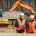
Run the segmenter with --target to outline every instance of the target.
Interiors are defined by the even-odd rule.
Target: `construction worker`
[[[16,28],[16,31],[20,33],[24,32],[25,28],[25,21],[24,17],[25,19],[24,14],[21,14],[21,16],[20,14],[18,18],[20,19],[17,19],[15,24]]]
[[[33,33],[33,27],[32,29],[33,23],[34,15],[33,14],[29,16],[30,20],[26,22],[26,27],[27,25],[26,29],[26,32]]]

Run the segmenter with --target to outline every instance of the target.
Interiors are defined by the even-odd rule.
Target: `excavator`
[[[33,8],[31,4],[27,4],[21,0],[17,0],[13,5],[11,9],[9,10],[11,11],[15,11],[17,7],[23,7],[23,9],[26,8],[26,9],[31,11],[33,13],[36,13],[36,12],[34,12]]]
[[[16,11],[16,8],[19,7],[23,7],[23,9],[26,8],[26,9],[32,11],[30,12],[35,13],[32,7],[32,5],[29,5],[22,1],[22,0],[18,0],[13,4],[11,9],[8,10],[11,11]],[[1,25],[4,26],[8,26],[7,23],[8,25],[8,19],[6,18],[0,18],[0,27]],[[3,23],[4,25],[2,25]],[[6,24],[6,25],[5,25],[5,24]]]

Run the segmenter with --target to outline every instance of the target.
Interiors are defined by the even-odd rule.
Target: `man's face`
[[[20,16],[21,19],[24,19],[24,16]]]

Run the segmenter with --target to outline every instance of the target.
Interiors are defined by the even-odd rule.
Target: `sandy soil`
[[[36,36],[36,33],[28,34],[30,33],[0,33],[0,36]]]

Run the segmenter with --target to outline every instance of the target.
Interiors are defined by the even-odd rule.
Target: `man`
[[[16,28],[16,31],[20,33],[24,32],[25,28],[25,23],[24,14],[20,14],[22,15],[19,15],[18,19],[17,19],[15,24]]]

